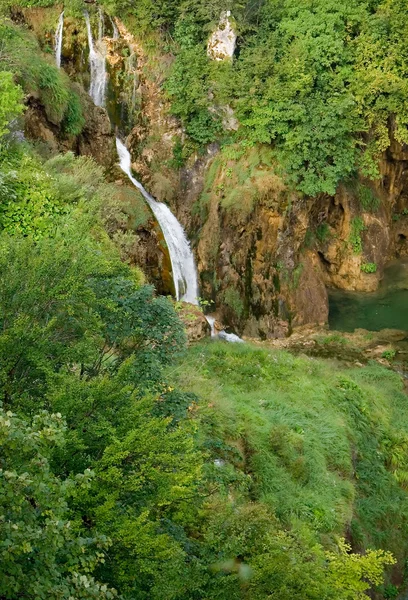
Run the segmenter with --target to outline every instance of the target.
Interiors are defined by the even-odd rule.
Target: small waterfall
[[[59,19],[58,25],[55,36],[55,52],[56,64],[59,69],[61,66],[62,44],[63,38],[64,16],[64,12],[62,12]]]
[[[172,266],[172,270],[176,293],[177,300],[181,300],[198,305],[198,286],[194,258],[188,241],[182,227],[176,218],[165,204],[157,202],[132,175],[131,168],[131,159],[130,154],[125,145],[118,138],[116,142],[121,168],[142,194],[151,208],[161,228],[168,247]]]
[[[106,64],[106,60],[105,56],[102,52],[103,46],[102,42],[103,26],[100,21],[98,47],[96,50],[93,38],[89,14],[85,11],[85,19],[87,28],[89,49],[89,56],[91,76],[91,81],[89,93],[94,102],[97,106],[104,106],[107,81]]]
[[[115,40],[115,41],[119,39],[119,31],[115,21],[112,17],[111,19],[111,22],[113,30],[113,40]]]
[[[207,314],[206,319],[209,324],[211,328],[211,337],[220,339],[230,343],[245,343],[240,337],[235,334],[230,334],[222,330],[217,333],[215,327],[216,318]]]

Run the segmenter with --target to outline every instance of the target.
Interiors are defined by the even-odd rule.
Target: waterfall
[[[172,267],[172,271],[177,300],[181,300],[198,305],[198,286],[194,258],[188,241],[185,233],[181,225],[176,218],[165,204],[157,202],[132,175],[130,154],[125,145],[117,138],[116,144],[120,162],[120,167],[142,194],[151,208],[162,230],[169,251]]]
[[[216,332],[215,324],[216,320],[214,316],[206,315],[206,319],[209,324],[211,328],[211,337],[220,339],[230,343],[245,343],[240,337],[235,334],[229,334],[223,330]]]
[[[55,52],[56,64],[59,69],[61,65],[62,43],[63,39],[64,15],[64,12],[62,12],[59,19],[58,25],[55,36]]]
[[[113,30],[113,40],[115,40],[115,41],[119,39],[119,31],[114,19],[111,18],[111,22]]]
[[[107,79],[105,55],[99,50],[103,48],[102,42],[103,24],[99,26],[99,36],[98,44],[99,48],[96,49],[93,39],[89,14],[85,12],[85,18],[88,36],[89,54],[91,77],[91,81],[89,93],[94,102],[97,106],[103,106],[105,102],[105,98]]]

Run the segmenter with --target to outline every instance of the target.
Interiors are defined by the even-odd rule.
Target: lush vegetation
[[[407,34],[406,8],[401,0],[365,2],[352,0],[340,3],[326,0],[311,1],[277,0],[230,2],[177,0],[145,0],[134,4],[121,0],[105,0],[104,4],[111,13],[132,17],[132,26],[143,32],[151,32],[152,24],[166,36],[176,60],[165,85],[171,101],[174,114],[181,118],[191,139],[199,145],[221,138],[227,144],[231,137],[243,144],[271,144],[282,167],[297,188],[310,196],[322,192],[333,194],[339,181],[358,171],[374,179],[378,174],[377,163],[380,153],[390,145],[390,119],[394,137],[401,142],[408,142],[408,59],[404,42]],[[212,62],[205,54],[209,33],[218,22],[221,11],[230,8],[239,38],[234,64]],[[226,104],[233,108],[240,124],[238,133],[225,137],[221,123]]]
[[[401,0],[364,2],[360,0],[351,0],[341,3],[325,0],[299,2],[294,0],[251,0],[239,2],[172,0],[130,2],[126,0],[103,0],[102,4],[109,13],[124,18],[136,33],[151,37],[155,29],[161,36],[161,52],[170,51],[175,59],[166,76],[164,87],[171,102],[171,110],[183,123],[189,138],[185,150],[219,140],[224,144],[239,143],[243,149],[260,144],[270,144],[281,170],[292,185],[305,194],[334,193],[339,182],[347,180],[358,172],[369,178],[378,178],[378,158],[390,143],[391,135],[399,142],[408,142],[408,59],[404,43],[407,33],[405,6]],[[230,8],[233,13],[234,26],[238,34],[236,55],[233,62],[214,62],[207,57],[206,47],[209,34],[217,24],[221,11]],[[54,118],[67,110],[68,99],[59,93],[58,82],[45,70],[40,77],[45,98],[50,95],[57,100]],[[225,108],[233,109],[239,125],[238,131],[224,131]],[[66,12],[80,15],[84,4],[79,0],[66,3]],[[55,4],[49,0],[20,0],[17,4],[24,6],[48,6]],[[364,191],[360,194],[363,205],[376,203]],[[31,64],[26,52],[21,62]],[[68,109],[72,117],[74,108]]]
[[[408,558],[408,409],[399,376],[375,364],[355,369],[251,346],[205,343],[187,350],[185,331],[169,298],[158,297],[139,269],[130,266],[126,252],[130,226],[148,219],[136,197],[105,181],[104,171],[89,158],[65,154],[46,158],[15,134],[23,107],[23,95],[37,94],[54,125],[74,135],[82,126],[81,106],[65,76],[40,54],[31,36],[7,20],[0,21],[1,42],[0,103],[0,598],[6,600],[49,598],[57,600],[122,598],[126,600],[363,600],[372,587],[382,598],[394,598]],[[205,72],[189,110],[173,105],[196,143],[206,143],[221,133],[219,118],[209,111],[208,94],[215,80],[221,97],[227,98],[223,77],[230,71],[234,95],[251,45],[261,32],[251,26],[268,6],[238,6],[236,17],[248,42],[236,67],[212,65],[205,59],[202,32],[219,17],[219,2],[155,3],[146,0],[135,8],[142,20],[152,14],[163,31],[173,31],[180,51],[167,89],[172,96],[192,72],[182,70],[196,55]],[[245,189],[245,177],[256,178],[256,195],[267,189],[274,149],[257,135],[246,114],[234,145],[224,149],[211,175],[222,174],[223,208],[233,210],[235,186]],[[264,142],[261,153],[242,151],[242,134],[248,140]],[[356,253],[361,243],[361,223],[356,221],[351,243]],[[224,300],[239,313],[240,303],[231,291]],[[286,140],[282,130],[275,150],[285,151]],[[125,4],[108,4],[110,10],[128,10]],[[241,165],[235,171],[228,165],[231,159]],[[248,194],[248,212],[255,197]],[[205,210],[205,195],[198,209]],[[49,5],[47,1],[24,5]]]
[[[14,88],[14,105],[20,106],[16,101],[21,99],[22,89],[27,97],[31,96],[39,99],[50,122],[55,125],[60,125],[64,132],[75,135],[81,132],[85,122],[80,98],[68,77],[63,71],[56,68],[52,57],[47,57],[40,52],[38,43],[34,36],[27,31],[17,26],[7,18],[1,18],[0,23],[0,71],[6,72],[0,78],[0,89],[6,94],[10,94],[10,82],[7,88],[12,73],[15,82],[22,87]],[[2,105],[2,113],[7,110],[7,102]],[[1,113],[0,119],[4,118]]]
[[[285,598],[342,600],[364,598],[368,587],[382,585],[383,570],[397,559],[401,570],[407,551],[400,538],[406,527],[407,494],[405,397],[398,377],[379,367],[347,372],[324,364],[264,350],[209,344],[185,352],[184,330],[169,300],[155,296],[140,272],[122,261],[112,233],[112,211],[105,204],[114,191],[92,160],[64,154],[43,162],[30,147],[2,138],[2,164],[8,201],[0,226],[0,392],[2,405],[0,415],[0,509],[0,597],[11,600],[21,597],[162,599]],[[347,530],[355,552],[341,539]],[[33,185],[25,178],[31,162]]]

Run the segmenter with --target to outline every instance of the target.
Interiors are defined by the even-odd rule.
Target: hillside
[[[382,600],[406,597],[408,549],[408,479],[407,322],[404,331],[328,332],[329,294],[357,293],[371,299],[370,318],[376,320],[375,299],[391,312],[382,290],[383,273],[391,273],[387,293],[397,292],[403,323],[407,242],[408,57],[404,41],[408,23],[407,9],[400,1],[274,1],[107,0],[102,2],[0,1],[0,600],[76,599],[171,600]]]

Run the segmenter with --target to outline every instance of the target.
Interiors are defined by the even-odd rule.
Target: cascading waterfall
[[[62,12],[59,19],[58,25],[55,36],[55,54],[56,64],[59,69],[61,66],[62,44],[63,39],[64,17],[64,12]]]
[[[223,330],[216,332],[215,324],[216,320],[214,316],[206,315],[206,319],[209,324],[211,328],[211,337],[220,339],[226,341],[230,343],[245,343],[240,337],[235,334],[228,333]]]
[[[113,40],[116,41],[119,39],[119,31],[114,19],[111,18],[111,22],[113,31]]]
[[[181,225],[166,205],[156,201],[132,175],[130,154],[125,145],[117,138],[116,143],[121,168],[131,181],[139,190],[142,194],[151,208],[161,228],[169,251],[177,300],[181,300],[198,305],[198,285],[194,257],[184,231]]]
[[[155,200],[145,189],[142,184],[133,177],[131,166],[131,157],[129,151],[120,139],[116,137],[116,145],[121,168],[133,184],[142,194],[149,205],[159,224],[163,233],[169,252],[176,295],[177,300],[181,300],[198,306],[198,283],[194,257],[190,245],[183,228],[171,211],[168,206]],[[90,53],[91,79],[90,94],[96,105],[103,106],[105,102],[106,86],[106,72],[105,57],[95,50],[93,40],[89,14],[85,13]],[[216,335],[214,327],[215,320],[211,317],[207,317],[213,336],[229,342],[244,342],[238,336],[221,331]],[[102,42],[103,28],[103,14],[100,10],[99,41]],[[119,35],[116,25],[112,19],[114,39],[118,39]]]
[[[107,81],[106,62],[106,58],[103,52],[103,45],[102,41],[103,27],[99,26],[99,32],[100,36],[98,42],[98,49],[95,48],[89,15],[86,11],[85,14],[85,18],[88,36],[89,54],[91,77],[91,81],[89,93],[94,102],[97,106],[104,106]],[[100,20],[104,16],[100,14]]]

